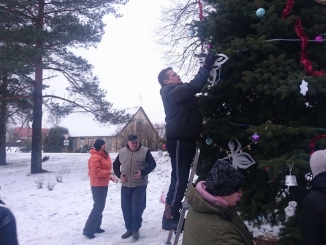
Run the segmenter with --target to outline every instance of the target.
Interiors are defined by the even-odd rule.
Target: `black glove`
[[[204,62],[203,68],[208,69],[206,70],[211,71],[212,68],[214,63],[217,58],[217,56],[211,53],[207,54],[207,55]]]

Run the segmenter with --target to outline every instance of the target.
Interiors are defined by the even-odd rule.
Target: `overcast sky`
[[[169,1],[167,0],[131,0],[126,5],[120,7],[120,12],[124,16],[117,19],[111,15],[104,18],[106,25],[105,34],[96,49],[84,50],[78,50],[77,54],[86,58],[94,67],[93,73],[101,80],[100,86],[107,91],[107,100],[113,103],[115,109],[120,109],[137,106],[142,106],[152,123],[160,123],[164,122],[164,111],[163,106],[159,92],[160,86],[157,80],[157,76],[160,71],[168,66],[168,64],[164,64],[162,48],[157,43],[157,38],[154,31],[158,26],[160,22],[160,14],[161,6]],[[62,82],[51,84],[51,90],[55,91],[59,88],[54,86],[57,84],[63,89]]]

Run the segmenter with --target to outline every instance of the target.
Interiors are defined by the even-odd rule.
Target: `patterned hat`
[[[98,152],[100,150],[102,146],[106,143],[104,140],[100,139],[96,139],[95,144],[94,142],[94,147]]]
[[[227,196],[239,191],[244,183],[244,177],[242,173],[237,169],[233,167],[229,161],[220,159],[215,164],[210,171],[207,177],[206,182],[206,191],[215,196]]]
[[[326,150],[318,150],[311,155],[310,160],[310,166],[313,176],[315,176],[322,172],[326,171]]]

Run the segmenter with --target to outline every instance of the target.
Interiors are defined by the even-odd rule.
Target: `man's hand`
[[[217,59],[217,56],[211,53],[207,54],[207,55],[205,59],[203,67],[209,71],[212,69],[213,65],[214,64],[216,59]]]
[[[114,182],[114,183],[118,183],[119,179],[114,175],[111,175],[110,178],[110,180]]]
[[[120,178],[120,180],[123,182],[121,183],[125,183],[129,180],[126,178],[126,173],[121,173]]]
[[[137,174],[134,175],[134,179],[137,180],[139,180],[141,177],[141,171],[140,170],[136,170],[135,173]]]

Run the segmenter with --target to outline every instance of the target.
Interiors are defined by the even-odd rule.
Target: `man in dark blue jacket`
[[[326,150],[318,150],[311,155],[310,161],[310,165],[311,171],[314,177],[311,184],[312,185],[311,192],[303,199],[302,206],[302,232],[303,240],[305,245],[326,245]]]
[[[12,213],[8,208],[1,206],[1,204],[4,204],[0,198],[0,245],[18,245],[17,235],[16,226],[16,222],[14,217]]]
[[[195,95],[201,91],[206,84],[211,69],[217,57],[212,54],[208,54],[205,59],[205,62],[202,68],[200,68],[194,79],[188,83],[183,83],[178,74],[175,73],[171,67],[162,70],[157,77],[162,87],[160,91],[164,107],[165,112],[167,147],[171,160],[172,171],[171,174],[171,180],[168,193],[166,199],[165,209],[162,221],[162,228],[166,230],[176,229],[179,221],[181,204],[187,185],[190,168],[195,154],[196,140],[200,135],[202,127],[202,121],[197,100]]]

